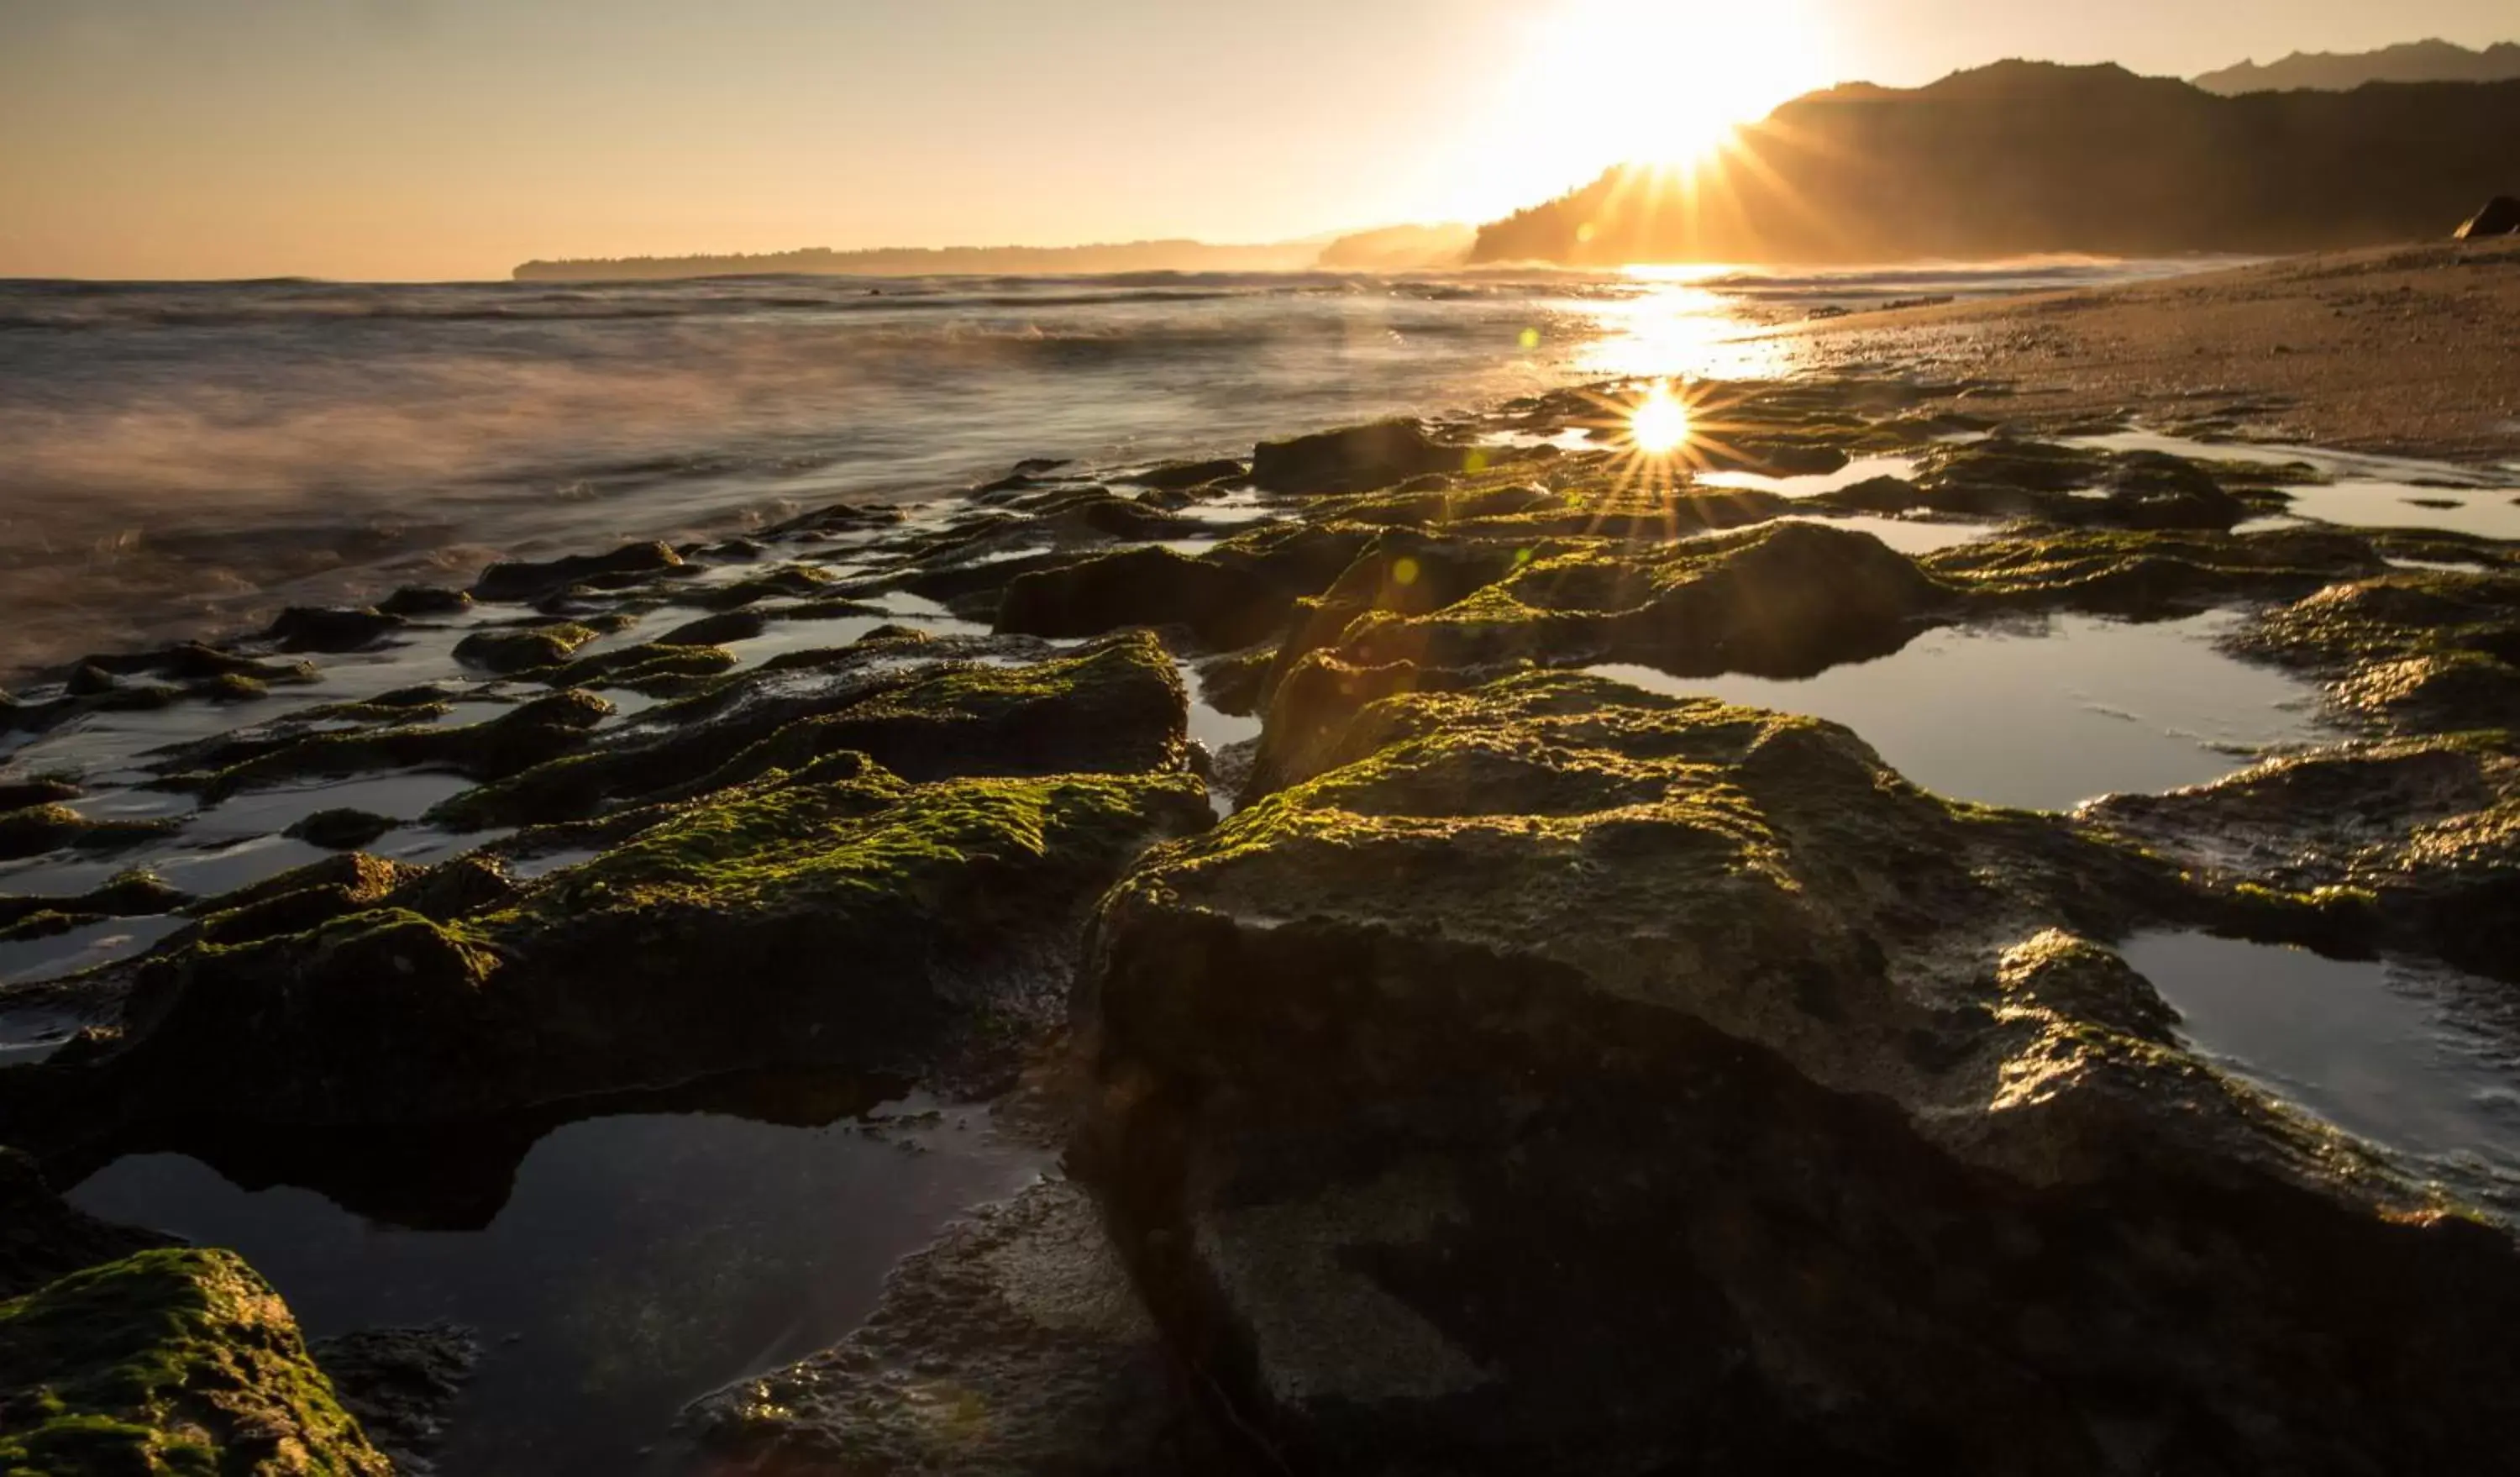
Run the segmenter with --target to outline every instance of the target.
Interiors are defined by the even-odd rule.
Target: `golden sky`
[[[1683,148],[1717,120],[1838,79],[1909,84],[2005,56],[2122,62],[2142,71],[2182,74],[2297,49],[2360,49],[2435,34],[2475,46],[2520,30],[2507,0],[2114,0],[2107,5],[2018,0],[1277,0],[1269,5],[1146,0],[0,0],[0,276],[481,278],[532,256],[774,250],[802,246],[1052,244],[1165,237],[1266,242],[1409,220],[1484,219],[1577,184],[1615,158]]]

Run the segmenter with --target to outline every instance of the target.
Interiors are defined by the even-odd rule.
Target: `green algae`
[[[71,1275],[0,1306],[0,1469],[15,1473],[129,1472],[187,1477],[267,1477],[294,1474],[387,1477],[392,1467],[366,1438],[309,1358],[291,1315],[275,1292],[231,1252],[172,1249],[145,1252]]]
[[[494,628],[472,633],[457,644],[453,652],[460,661],[505,676],[560,666],[579,648],[597,639],[603,633],[591,626],[573,621],[524,628]]]
[[[643,644],[518,676],[558,689],[618,688],[636,691],[669,691],[693,680],[720,675],[737,667],[740,659],[720,646]]]
[[[0,814],[0,860],[17,860],[67,847],[84,851],[112,851],[167,835],[178,828],[172,821],[91,821],[67,805],[52,801]]]
[[[685,807],[594,860],[563,871],[529,890],[513,909],[476,921],[485,935],[521,950],[538,930],[564,925],[574,931],[594,920],[658,907],[703,908],[731,918],[809,903],[819,914],[903,922],[927,913],[947,874],[968,869],[1054,862],[1097,868],[1148,830],[1150,801],[1204,795],[1188,777],[1064,776],[1039,780],[967,779],[914,785],[857,759],[835,766],[857,774],[839,781],[775,773],[763,782]],[[984,895],[970,900],[993,913]]]
[[[795,689],[787,679],[801,663],[742,673],[653,711],[648,737],[554,761],[450,799],[429,813],[435,823],[466,828],[584,819],[611,800],[647,803],[686,798],[847,750],[863,750],[888,768],[920,781],[975,773],[1131,772],[1186,763],[1186,694],[1169,654],[1153,636],[1139,634],[1104,642],[1075,655],[1018,667],[948,663],[906,670],[884,668]],[[851,662],[886,655],[881,646],[842,658]]]
[[[2085,528],[2018,531],[1930,554],[1917,561],[1926,572],[1987,605],[2010,608],[2070,609],[2156,618],[2250,600],[2296,597],[2338,579],[2378,573],[2385,565],[2367,541],[2354,534],[2313,529],[2285,529],[2237,534],[2178,530],[2140,531]]]
[[[492,780],[518,773],[582,745],[588,732],[614,710],[609,702],[587,692],[569,691],[543,696],[484,722],[449,728],[426,724],[287,736],[246,745],[222,745],[212,757],[230,761],[217,768],[172,773],[161,783],[216,799],[249,788],[311,779],[339,778],[380,771],[412,768],[444,769],[478,779]]]

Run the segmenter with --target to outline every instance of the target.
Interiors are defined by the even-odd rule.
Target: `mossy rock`
[[[382,728],[306,734],[287,732],[265,739],[220,742],[207,751],[180,751],[170,762],[178,766],[206,757],[223,763],[212,769],[175,769],[161,782],[171,787],[193,789],[211,801],[247,789],[312,779],[338,778],[398,769],[440,769],[485,781],[514,775],[584,746],[588,732],[613,711],[611,704],[589,693],[570,691],[540,697],[484,722],[448,728],[404,722]]]
[[[455,647],[455,656],[466,663],[503,676],[561,666],[579,648],[595,640],[601,633],[587,625],[570,622],[522,628],[481,630],[466,637]]]
[[[488,565],[469,593],[472,600],[508,603],[530,602],[558,594],[582,584],[616,586],[669,574],[684,567],[682,559],[673,548],[658,541],[626,545],[606,555],[569,557],[546,561],[509,561]]]
[[[1849,733],[1820,722],[1538,672],[1464,691],[1370,701],[1324,741],[1316,772],[1209,831],[1155,852],[1109,895],[1095,920],[1085,1002],[1102,1088],[1076,1161],[1101,1190],[1157,1318],[1256,1439],[1297,1470],[1658,1471],[1679,1452],[1745,1470],[2105,1472],[2116,1460],[2093,1431],[2139,1411],[2159,1469],[2492,1464],[2520,1402],[2520,1258],[2507,1234],[2452,1213],[2373,1152],[2278,1107],[2180,1046],[2171,1010],[2104,941],[2211,908],[2178,865],[2063,819],[1954,804],[1909,786]]]
[[[659,648],[684,647],[717,647],[729,642],[752,639],[762,635],[769,623],[767,618],[756,610],[739,609],[714,614],[682,624],[655,639],[654,645]]]
[[[2506,731],[2350,743],[2262,764],[2210,785],[2160,795],[2114,795],[2086,809],[2091,819],[2203,873],[2223,875],[2266,898],[2356,900],[2351,910],[2275,910],[2260,919],[2269,938],[2354,953],[2440,959],[2468,971],[2520,981],[2520,746]]]
[[[917,1077],[1001,1071],[1065,1018],[1068,947],[1090,903],[1145,846],[1209,824],[1205,788],[1185,772],[908,783],[849,753],[648,815],[601,856],[518,887],[488,869],[474,887],[457,863],[425,872],[346,857],[220,902],[192,934],[138,971],[118,1043],[30,1072],[23,1119],[71,1143],[198,1113],[275,1123],[368,1124],[479,1118],[585,1095],[659,1087],[736,1071],[801,1065]]]
[[[1368,666],[1406,661],[1428,667],[1490,668],[1525,661],[1566,665],[1633,660],[1681,676],[1734,672],[1789,678],[1894,651],[1955,606],[1952,592],[1869,535],[1802,522],[1782,522],[1712,538],[1629,550],[1582,545],[1543,546],[1507,576],[1453,604],[1417,615],[1377,610],[1363,615],[1340,636],[1334,650],[1342,660]]]
[[[431,812],[430,820],[460,828],[581,820],[611,804],[685,799],[781,768],[794,770],[832,753],[862,751],[886,768],[920,781],[981,774],[1018,775],[1077,771],[1124,773],[1178,766],[1186,755],[1186,696],[1168,651],[1151,636],[1121,637],[1060,659],[1016,667],[952,663],[907,668],[890,659],[926,644],[877,643],[805,661],[771,663],[654,711],[640,731],[454,798]]]
[[[386,614],[409,618],[459,613],[472,606],[472,597],[464,591],[445,587],[419,585],[401,586],[376,607]]]
[[[32,918],[73,916],[83,919],[123,917],[146,917],[171,913],[194,901],[189,895],[174,889],[147,869],[132,869],[82,894],[66,898],[0,894],[0,928],[11,928]]]
[[[1267,491],[1314,495],[1361,492],[1388,486],[1418,474],[1462,471],[1471,449],[1436,440],[1418,420],[1397,419],[1257,445],[1249,473],[1252,483]]]
[[[391,1465],[368,1441],[309,1358],[294,1321],[277,1294],[233,1252],[169,1249],[142,1253],[69,1276],[0,1306],[0,1470],[33,1473],[312,1474],[390,1477]]]
[[[820,594],[836,581],[833,576],[811,564],[794,564],[726,585],[694,592],[685,599],[719,613],[739,610],[765,600],[802,598]]]
[[[2083,610],[2146,619],[2168,618],[2246,601],[2297,598],[2332,582],[2379,573],[2386,565],[2366,539],[2340,531],[2289,528],[2238,534],[2178,530],[2147,532],[2101,529],[2025,530],[1938,551],[1918,560],[1925,571],[1988,607]]]
[[[63,803],[36,804],[0,814],[0,861],[17,860],[66,848],[101,852],[123,849],[170,834],[177,827],[169,821],[91,821]]]
[[[1188,557],[1165,548],[1145,547],[1017,575],[1007,583],[995,617],[998,631],[1057,638],[1092,636],[1134,625],[1188,627],[1210,646],[1230,648],[1250,645],[1271,633],[1285,617],[1287,598],[1257,575],[1213,559]]]
[[[735,654],[717,646],[675,645],[660,642],[638,645],[520,675],[558,689],[591,689],[668,690],[700,678],[713,677],[734,669],[739,663]]]

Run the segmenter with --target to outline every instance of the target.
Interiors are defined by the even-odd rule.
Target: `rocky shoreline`
[[[380,1158],[496,1124],[517,1156],[555,1125],[647,1101],[823,1122],[908,1090],[999,1106],[1006,1131],[1064,1151],[1064,1173],[953,1230],[894,1274],[875,1317],[834,1348],[701,1400],[680,1421],[696,1467],[765,1472],[2355,1472],[2507,1464],[2500,1434],[2520,1412],[2520,1198],[2492,1164],[2469,1175],[2342,1132],[2186,1038],[2179,1010],[2117,951],[2138,932],[2169,928],[2520,981],[2520,545],[2439,529],[2344,527],[2285,515],[2317,468],[2106,446],[2109,419],[2037,438],[1968,410],[1967,385],[1846,378],[1717,386],[1701,477],[1663,487],[1578,430],[1601,420],[1598,393],[1568,391],[1436,425],[1389,422],[1259,446],[1253,459],[1097,473],[1037,462],[947,505],[830,507],[720,543],[493,566],[469,591],[413,589],[366,610],[292,610],[255,639],[84,660],[6,698],[7,731],[135,736],[84,772],[0,772],[0,854],[59,885],[0,897],[0,946],[154,923],[145,948],[1,992],[0,1172],[13,1219],[0,1321],[0,1466],[40,1470],[386,1471],[376,1435],[438,1423],[375,1396],[377,1359],[310,1359],[279,1298],[240,1260],[94,1222],[47,1192],[138,1150],[179,1151],[376,1209],[413,1193]],[[2034,813],[1926,792],[1837,724],[1607,681],[1591,667],[1794,679],[1896,653],[1928,632],[2075,612],[2152,622],[2234,611],[2233,655],[2317,685],[2328,737],[2199,787]],[[257,874],[184,886],[187,836],[246,804],[280,805]],[[426,1388],[455,1400],[461,1365],[426,1357]],[[1904,475],[1838,478],[1868,457],[1899,458]],[[1950,532],[1907,553],[1881,535]]]

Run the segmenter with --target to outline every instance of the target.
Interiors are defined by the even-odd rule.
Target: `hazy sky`
[[[1838,79],[1907,84],[2005,56],[2124,63],[2141,71],[2182,74],[2296,49],[2360,49],[2435,34],[2475,46],[2520,33],[2512,0],[1279,0],[1266,4],[1167,0],[0,0],[0,276],[497,277],[525,256],[1137,239],[1276,240],[1410,219],[1483,218],[1581,182],[1674,109],[1739,111]]]

